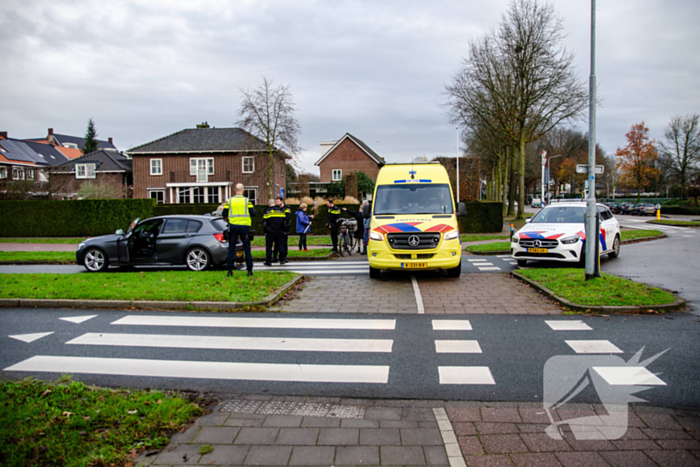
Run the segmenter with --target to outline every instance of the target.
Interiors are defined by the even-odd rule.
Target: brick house
[[[376,181],[379,170],[385,163],[384,159],[378,155],[367,145],[362,141],[347,132],[341,139],[335,142],[327,142],[321,143],[322,155],[320,159],[314,164],[320,168],[320,183],[340,182],[346,174],[362,171],[375,181]]]
[[[55,191],[54,196],[65,199],[75,198],[80,188],[87,183],[97,183],[110,185],[117,189],[120,194],[120,198],[130,198],[132,194],[133,179],[132,174],[132,160],[120,153],[112,150],[102,149],[69,161],[54,168],[50,172],[51,182]]]
[[[126,151],[133,160],[134,188],[134,198],[153,198],[164,204],[185,203],[220,203],[232,196],[235,184],[242,183],[245,187],[244,195],[258,204],[266,204],[269,181],[269,159],[266,144],[243,129],[237,128],[211,128],[206,125],[199,125],[194,129],[186,129]],[[274,194],[279,194],[282,187],[286,190],[286,161],[290,157],[279,150],[274,161]]]

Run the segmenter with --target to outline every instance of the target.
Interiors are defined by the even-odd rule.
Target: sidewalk
[[[576,440],[568,426],[564,425],[564,439],[556,440],[544,433],[550,422],[540,403],[494,403],[251,396],[243,396],[235,399],[222,401],[214,412],[201,418],[187,430],[174,436],[170,445],[161,452],[144,453],[136,460],[136,464],[159,466],[205,465],[229,466],[250,465],[295,465],[470,466],[567,466],[700,466],[700,418],[696,412],[685,412],[642,406],[630,407],[628,430],[620,439],[586,441]],[[569,410],[552,413],[556,421],[605,412],[601,406],[577,404]],[[211,453],[199,454],[203,446],[212,447]]]

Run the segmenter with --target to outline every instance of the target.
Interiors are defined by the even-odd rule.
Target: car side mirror
[[[525,219],[525,223],[529,223],[531,221],[531,217],[529,217]]]
[[[369,205],[365,205],[362,210],[363,218],[370,218],[371,216],[371,206]]]
[[[466,207],[465,203],[460,202],[459,204],[458,202],[458,211],[456,215],[458,217],[465,217],[467,214]]]
[[[125,232],[121,229],[119,229],[115,231],[115,235],[123,235],[124,233]]]

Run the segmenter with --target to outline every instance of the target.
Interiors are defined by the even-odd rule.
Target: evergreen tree
[[[91,117],[88,123],[87,130],[85,136],[85,142],[82,151],[83,154],[88,154],[94,152],[98,150],[98,142],[96,138],[97,136],[93,119]]]

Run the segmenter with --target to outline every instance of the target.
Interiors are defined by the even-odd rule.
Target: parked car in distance
[[[541,208],[542,206],[542,200],[539,198],[534,198],[531,203],[531,206],[534,208]]]
[[[640,203],[635,206],[631,213],[631,214],[643,216],[646,215],[656,215],[656,208],[654,204],[650,203]]]
[[[609,202],[602,203],[606,206],[611,210],[611,212],[615,213],[615,208],[617,208],[618,204],[615,202],[607,201]]]
[[[630,214],[630,211],[634,208],[634,204],[624,202],[626,203],[620,203],[615,211],[612,212],[615,214]]]
[[[135,219],[126,231],[118,230],[113,234],[90,238],[79,244],[76,254],[77,264],[81,264],[90,272],[104,272],[111,266],[166,265],[186,265],[191,271],[200,271],[216,265],[225,264],[228,253],[228,242],[224,237],[224,232],[227,228],[226,221],[219,217],[192,215],[172,215],[151,218],[143,221]],[[236,246],[236,262],[243,262],[243,247],[240,240]]]
[[[546,260],[584,264],[585,244],[586,238],[584,220],[586,209],[585,202],[568,201],[551,204],[545,207],[529,220],[526,225],[512,236],[511,245],[511,255],[521,267],[526,265],[528,260]],[[600,216],[599,250],[601,255],[607,254],[612,258],[619,256],[621,240],[620,227],[617,220],[606,206],[602,204],[597,204],[597,210]]]

